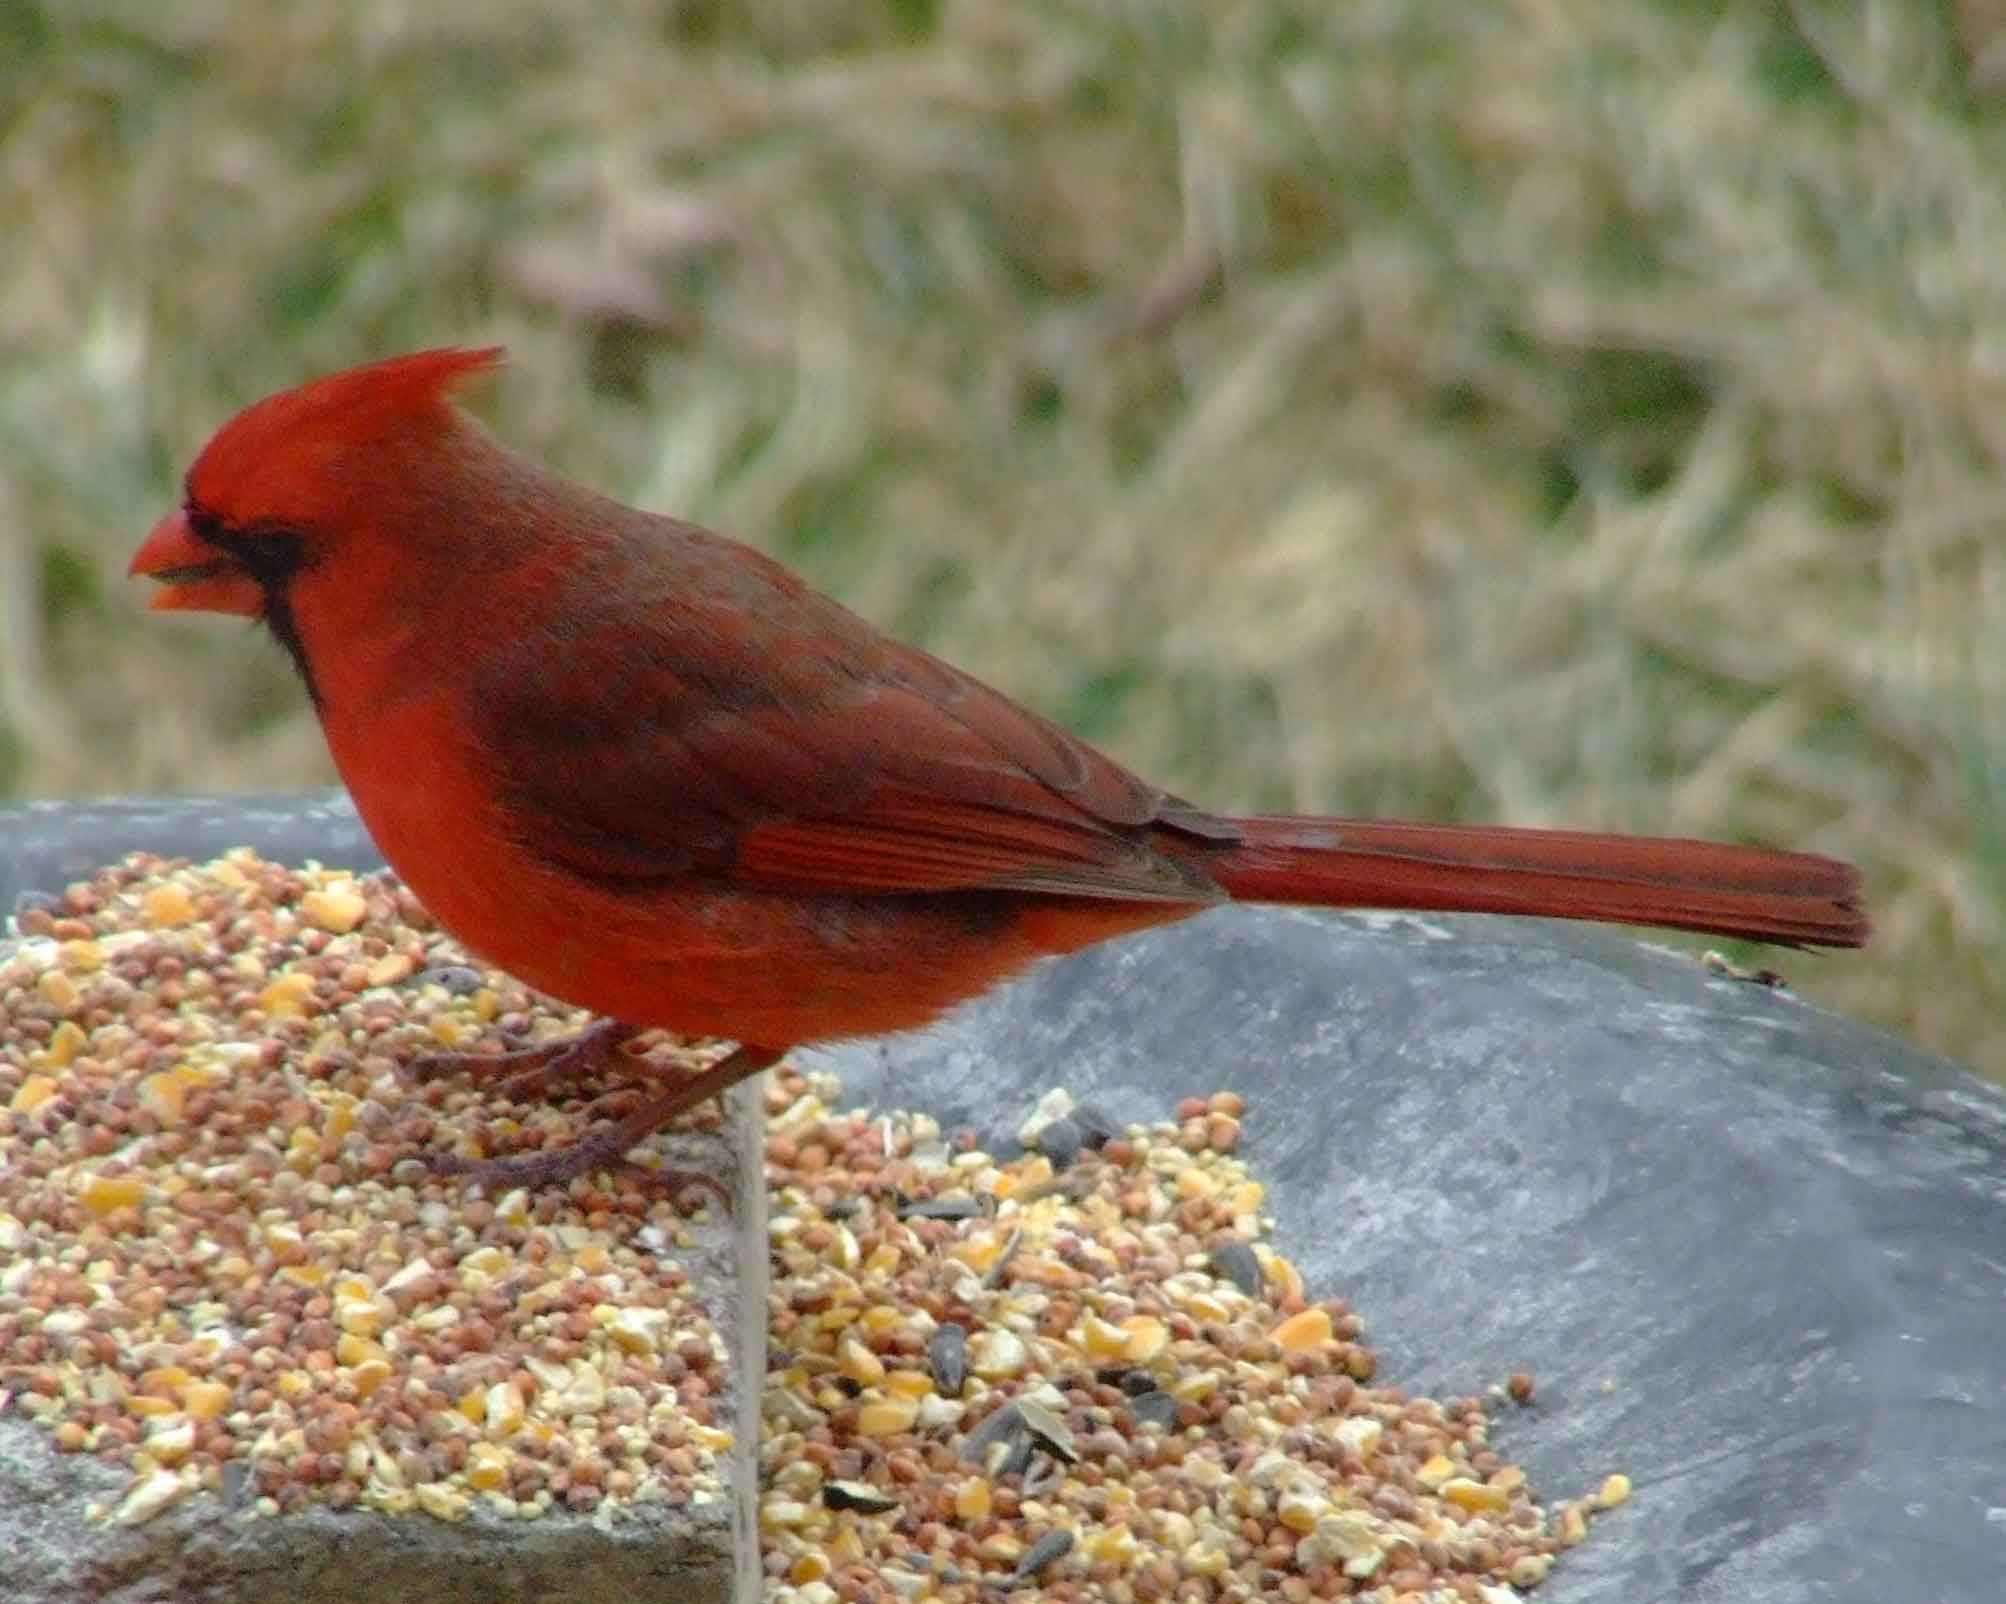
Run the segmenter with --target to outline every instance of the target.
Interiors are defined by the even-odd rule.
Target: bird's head
[[[501,349],[444,348],[394,358],[324,377],[264,399],[239,412],[210,439],[186,475],[183,504],[156,524],[130,563],[129,573],[158,583],[149,605],[156,610],[205,611],[247,616],[263,622],[287,649],[318,707],[328,678],[309,658],[307,634],[348,643],[399,624],[397,596],[416,606],[425,588],[412,582],[430,551],[462,541],[466,505],[464,467],[486,437],[449,403],[455,389],[501,362]]]
[[[152,609],[211,611],[274,620],[285,612],[296,575],[332,561],[340,545],[366,533],[386,481],[423,482],[412,471],[458,421],[448,401],[455,388],[500,363],[501,349],[444,348],[397,357],[328,376],[261,400],[236,415],[211,438],[186,475],[184,504],[157,523],[131,562],[129,574],[158,582]]]

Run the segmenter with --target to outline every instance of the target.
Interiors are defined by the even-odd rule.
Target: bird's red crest
[[[446,347],[395,357],[328,375],[266,398],[241,411],[217,432],[191,467],[187,482],[190,500],[227,523],[308,518],[317,509],[304,503],[319,493],[334,492],[373,456],[449,423],[453,391],[500,364],[504,349]]]

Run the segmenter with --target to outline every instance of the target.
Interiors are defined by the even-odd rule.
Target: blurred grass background
[[[2006,478],[2006,5],[1905,0],[755,0],[434,0],[0,0],[0,796],[294,786],[331,779],[316,729],[277,649],[249,631],[145,618],[119,572],[197,445],[238,405],[315,373],[429,343],[507,341],[516,368],[480,405],[503,436],[611,493],[717,525],[774,551],[871,617],[1030,700],[1170,786],[1219,805],[1481,818],[1769,840],[1850,856],[1867,868],[1880,937],[1867,956],[1787,961],[1800,988],[1998,1074],[2006,1073]]]

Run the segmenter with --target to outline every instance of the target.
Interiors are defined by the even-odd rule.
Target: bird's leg
[[[779,1050],[745,1044],[707,1070],[683,1080],[624,1117],[563,1146],[523,1156],[475,1160],[448,1154],[431,1154],[426,1160],[436,1174],[465,1176],[491,1188],[557,1186],[594,1170],[611,1169],[651,1186],[666,1186],[676,1194],[694,1184],[710,1188],[728,1209],[730,1198],[717,1178],[701,1172],[646,1167],[626,1158],[628,1151],[678,1115],[770,1066],[784,1054]]]
[[[543,1099],[556,1087],[614,1065],[623,1045],[642,1033],[642,1029],[605,1018],[577,1034],[497,1053],[459,1052],[428,1054],[411,1062],[406,1073],[420,1085],[458,1074],[484,1079],[499,1075],[504,1076],[497,1090],[511,1101],[526,1102]]]

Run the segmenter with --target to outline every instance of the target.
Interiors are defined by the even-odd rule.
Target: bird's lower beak
[[[239,562],[196,537],[184,512],[175,511],[157,522],[129,565],[128,576],[154,579],[161,587],[149,600],[151,610],[202,610],[257,618],[263,612],[264,596],[260,586]]]

